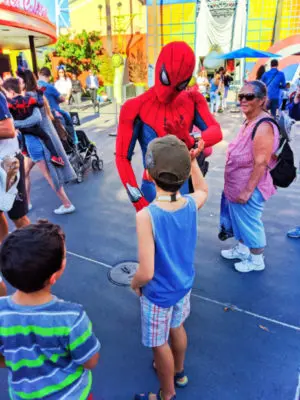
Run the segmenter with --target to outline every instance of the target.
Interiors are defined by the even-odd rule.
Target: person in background
[[[69,103],[72,92],[72,83],[70,79],[67,75],[64,67],[59,65],[58,70],[58,77],[55,83],[55,87],[63,98],[67,105]]]
[[[149,394],[136,394],[135,400],[176,400],[175,385],[180,388],[186,387],[188,383],[188,378],[184,370],[185,355],[187,347],[187,335],[183,324],[190,314],[190,297],[195,274],[194,265],[194,258],[197,239],[197,213],[207,200],[208,188],[196,160],[193,156],[194,149],[189,152],[185,144],[172,134],[164,137],[155,139],[149,144],[146,157],[146,166],[147,172],[155,184],[157,194],[155,201],[138,213],[136,218],[139,254],[139,267],[131,283],[132,288],[140,298],[142,321],[142,342],[145,347],[152,348],[154,358],[153,367],[157,372],[161,388],[157,396]],[[181,197],[179,190],[191,173],[195,193]],[[201,139],[198,144],[198,149],[203,150],[204,143]]]
[[[245,71],[244,83],[247,83],[249,79],[250,73],[250,71],[248,70]]]
[[[282,111],[286,110],[286,107],[289,99],[289,95],[290,87],[291,87],[289,81],[287,84],[286,82],[286,86],[283,90],[282,88],[281,98],[282,102],[281,103],[281,109]]]
[[[280,103],[281,90],[286,87],[286,81],[284,73],[278,70],[278,66],[279,64],[277,59],[273,59],[271,62],[271,69],[263,74],[261,80],[266,84],[267,88],[268,97],[267,110],[268,108],[275,119]]]
[[[79,108],[81,104],[82,86],[80,81],[78,78],[76,73],[72,73],[71,81],[72,85],[72,96],[74,100],[75,106]]]
[[[104,102],[108,100],[108,97],[106,92],[105,91],[105,87],[102,85],[101,84],[97,90],[97,101],[99,104]]]
[[[17,137],[17,133],[15,129],[12,117],[9,111],[7,102],[4,95],[0,92],[0,160],[8,156],[14,156],[19,160],[20,166],[19,173],[20,171],[20,179],[17,187],[18,193],[11,209],[7,214],[17,228],[21,228],[31,223],[27,216],[28,210],[28,204],[25,181],[24,158],[19,149],[19,143]],[[0,210],[0,244],[8,234],[9,230],[7,221],[3,211]],[[3,287],[2,283],[0,287]]]
[[[294,96],[292,97],[289,105],[288,106],[289,114],[290,118],[291,118],[297,121],[300,121],[300,83],[299,86],[298,86]]]
[[[256,80],[261,80],[262,78],[262,77],[266,71],[266,69],[265,65],[261,65],[258,69],[256,75]]]
[[[233,80],[232,76],[231,75],[228,71],[226,71],[223,77],[224,93],[222,103],[223,109],[226,109],[227,107],[227,99],[229,91],[230,85],[230,84]]]
[[[72,119],[69,113],[61,108],[60,105],[62,103],[66,100],[60,93],[50,82],[51,76],[51,72],[49,68],[43,67],[39,72],[38,77],[39,75],[38,85],[44,92],[45,96],[48,101],[51,111],[52,112],[61,116],[62,116],[63,122],[67,127],[68,130],[76,142],[76,134],[72,120]]]
[[[86,79],[86,86],[90,94],[92,103],[94,108],[95,113],[96,112],[96,108],[97,109],[99,113],[99,105],[97,101],[97,91],[99,87],[99,82],[97,76],[95,76],[92,70],[89,70],[89,74],[87,78]]]
[[[289,115],[291,118],[297,121],[300,121],[300,82],[297,88],[295,95],[291,100],[290,104],[288,105]],[[300,225],[299,225],[294,228],[288,231],[287,234],[288,238],[300,239]]]
[[[44,220],[13,232],[6,238],[1,247],[0,254],[1,273],[15,290],[11,296],[0,298],[1,327],[0,334],[0,367],[8,369],[9,373],[8,385],[11,399],[41,399],[54,400],[63,399],[92,400],[92,369],[98,365],[100,344],[92,329],[92,324],[82,305],[59,299],[52,294],[52,288],[61,277],[66,267],[66,258],[65,235],[59,226]]]
[[[239,95],[241,110],[247,118],[241,127],[237,136],[228,146],[225,170],[224,194],[228,202],[229,213],[234,236],[238,242],[236,246],[228,250],[222,250],[221,254],[223,258],[230,260],[240,259],[241,261],[233,265],[238,272],[246,273],[252,271],[261,271],[265,269],[264,254],[266,243],[266,237],[262,217],[265,203],[276,192],[270,172],[277,162],[271,157],[279,147],[279,132],[277,127],[269,122],[262,122],[258,127],[254,139],[251,136],[258,121],[269,116],[265,109],[265,104],[267,97],[267,90],[265,84],[260,81],[249,81],[242,88]]]
[[[52,117],[48,103],[45,98],[43,106],[39,109],[35,109],[32,116],[22,121],[15,122],[19,128],[29,127],[37,123],[39,123],[43,129],[51,138],[60,156],[64,162],[64,166],[57,168],[49,161],[49,153],[41,141],[35,136],[27,135],[31,140],[32,153],[30,154],[30,158],[26,157],[26,181],[28,200],[30,197],[30,172],[36,163],[43,175],[62,203],[62,205],[53,211],[56,215],[68,214],[74,212],[75,208],[68,197],[64,189],[64,184],[76,179],[76,175],[65,152],[61,142],[56,132],[52,123]],[[19,78],[24,92],[35,98],[37,97],[39,92],[34,74],[31,71],[27,70],[19,74]],[[32,205],[29,200],[29,207],[32,208]]]
[[[221,83],[222,85],[220,73],[216,72],[213,78],[211,79],[210,84],[210,110],[213,115],[216,115],[219,109],[220,105],[220,104]]]
[[[6,92],[6,95],[10,111],[13,117],[15,124],[32,116],[35,108],[41,108],[44,106],[43,95],[39,94],[37,97],[33,97],[28,94],[22,94],[21,84],[19,79],[15,78],[11,78],[4,81],[3,87]],[[28,140],[27,135],[32,135],[42,140],[51,155],[51,162],[56,166],[64,166],[64,161],[58,154],[57,150],[52,141],[50,136],[41,128],[40,123],[26,128],[19,127],[20,134],[19,139],[22,143],[22,153],[28,157],[28,146],[31,142]]]
[[[198,74],[197,80],[197,84],[200,92],[204,97],[206,97],[209,87],[209,82],[207,76],[207,71],[203,68]]]

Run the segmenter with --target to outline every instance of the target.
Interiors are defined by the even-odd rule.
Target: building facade
[[[245,46],[260,50],[268,50],[277,42],[291,38],[300,33],[300,0],[125,0],[121,1],[113,0],[69,0],[71,27],[74,32],[78,32],[84,29],[100,31],[106,47],[107,36],[111,35],[113,52],[124,53],[129,40],[133,43],[132,36],[143,36],[140,48],[144,53],[149,65],[150,85],[153,81],[154,64],[161,47],[171,41],[182,40],[188,43],[195,51],[198,60],[208,55],[212,48],[217,45],[221,51],[226,52]],[[256,60],[247,60],[246,68],[251,70]]]

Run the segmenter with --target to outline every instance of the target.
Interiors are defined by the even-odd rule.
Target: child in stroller
[[[65,150],[74,169],[77,175],[77,183],[82,183],[85,171],[91,168],[95,171],[101,171],[103,168],[103,160],[99,158],[95,143],[91,142],[83,130],[75,130],[75,138],[73,134],[74,130],[69,128],[61,114],[56,111],[54,113],[54,125],[59,135]]]

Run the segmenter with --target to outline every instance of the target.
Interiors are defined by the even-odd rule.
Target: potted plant
[[[142,50],[138,49],[136,53],[137,54],[131,53],[128,58],[128,62],[129,78],[131,82],[133,82],[136,88],[136,93],[137,95],[142,94],[145,90],[147,78],[147,61]]]

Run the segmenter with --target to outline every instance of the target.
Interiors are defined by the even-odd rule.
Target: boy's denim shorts
[[[179,328],[190,314],[190,300],[191,290],[177,303],[173,306],[169,308],[163,308],[156,305],[150,301],[144,296],[141,296],[140,300],[141,306],[142,334],[142,342],[144,346],[152,348],[161,346],[167,342],[169,338],[170,328]]]

